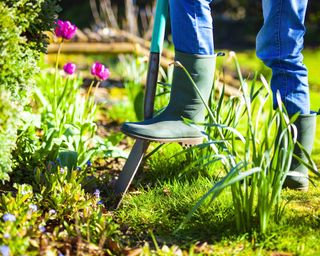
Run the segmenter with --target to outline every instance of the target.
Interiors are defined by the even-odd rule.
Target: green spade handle
[[[169,4],[168,0],[157,0],[153,31],[150,49],[149,62],[146,86],[144,104],[144,119],[152,118],[153,114],[154,106],[155,95],[157,86],[157,81],[160,63],[160,60],[163,44],[165,32],[166,21],[168,14],[168,10]]]
[[[164,38],[165,32],[166,22],[168,15],[169,0],[157,0],[156,6],[156,10],[153,29],[151,45],[150,51],[154,53],[161,53],[163,45]]]

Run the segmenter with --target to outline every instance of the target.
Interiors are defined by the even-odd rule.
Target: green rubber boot
[[[298,133],[297,140],[306,150],[310,155],[313,146],[316,128],[316,113],[300,115],[294,123],[296,125]],[[302,164],[298,162],[295,158],[293,158],[290,170],[286,178],[284,183],[284,187],[297,190],[306,191],[308,190],[308,168]],[[304,160],[307,160],[300,148],[296,144],[294,151],[295,154]]]
[[[173,79],[169,103],[165,110],[155,117],[141,122],[130,122],[124,123],[121,129],[126,135],[137,138],[160,142],[180,142],[184,144],[192,145],[201,143],[203,139],[203,135],[199,127],[195,125],[188,125],[183,122],[182,117],[190,119],[195,122],[203,122],[205,118],[206,109],[200,97],[194,88],[191,81],[181,67],[174,67]],[[215,60],[216,56],[202,55],[195,55],[178,52],[176,51],[175,60],[180,62],[187,70],[192,77],[205,101],[208,102],[213,83],[215,66]]]

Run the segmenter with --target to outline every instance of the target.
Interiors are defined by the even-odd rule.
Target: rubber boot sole
[[[175,142],[179,143],[183,146],[191,146],[198,145],[203,143],[203,137],[190,137],[182,138],[184,137],[176,138],[165,138],[147,137],[142,135],[130,133],[124,132],[126,131],[121,130],[123,133],[130,137],[137,139],[147,140],[150,141],[162,143],[170,143]]]

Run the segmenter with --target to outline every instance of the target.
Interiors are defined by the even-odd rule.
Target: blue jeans
[[[171,24],[172,36],[175,49],[181,52],[193,54],[210,55],[214,55],[213,36],[213,24],[211,14],[210,4],[211,0],[169,0]]]
[[[294,114],[298,112],[301,114],[310,114],[310,105],[307,70],[302,61],[303,38],[305,31],[304,22],[308,0],[262,0],[263,8],[264,23],[256,39],[257,56],[272,70],[271,88],[274,96],[274,107],[277,108],[276,94],[279,90],[283,102],[289,114]],[[214,53],[214,48],[212,32],[213,24],[209,5],[212,0],[170,0],[170,11],[173,42],[176,50],[187,53],[194,54],[201,54],[210,55]]]

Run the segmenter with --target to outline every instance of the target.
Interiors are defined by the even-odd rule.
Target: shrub
[[[57,4],[59,0],[4,0],[0,2],[0,100],[0,180],[6,180],[9,178],[7,173],[11,171],[11,151],[14,147],[17,136],[17,130],[22,111],[22,107],[27,103],[27,95],[28,89],[34,85],[33,75],[38,71],[37,64],[40,54],[40,52],[44,52],[48,43],[47,37],[42,31],[51,30],[54,26],[54,19],[60,7]]]
[[[0,90],[9,89],[14,97],[23,98],[26,88],[34,83],[33,76],[37,70],[37,61],[41,52],[44,52],[48,43],[47,38],[43,31],[53,29],[55,15],[59,8],[57,5],[57,0],[19,0],[17,1],[5,0],[0,2]]]
[[[17,118],[21,109],[18,105],[11,101],[10,102],[10,97],[9,93],[5,92],[0,92],[0,153],[0,180],[8,180],[8,175],[7,173],[11,171],[11,162],[12,164],[11,155],[11,151],[15,145],[17,134],[17,128],[18,124],[17,122]]]

